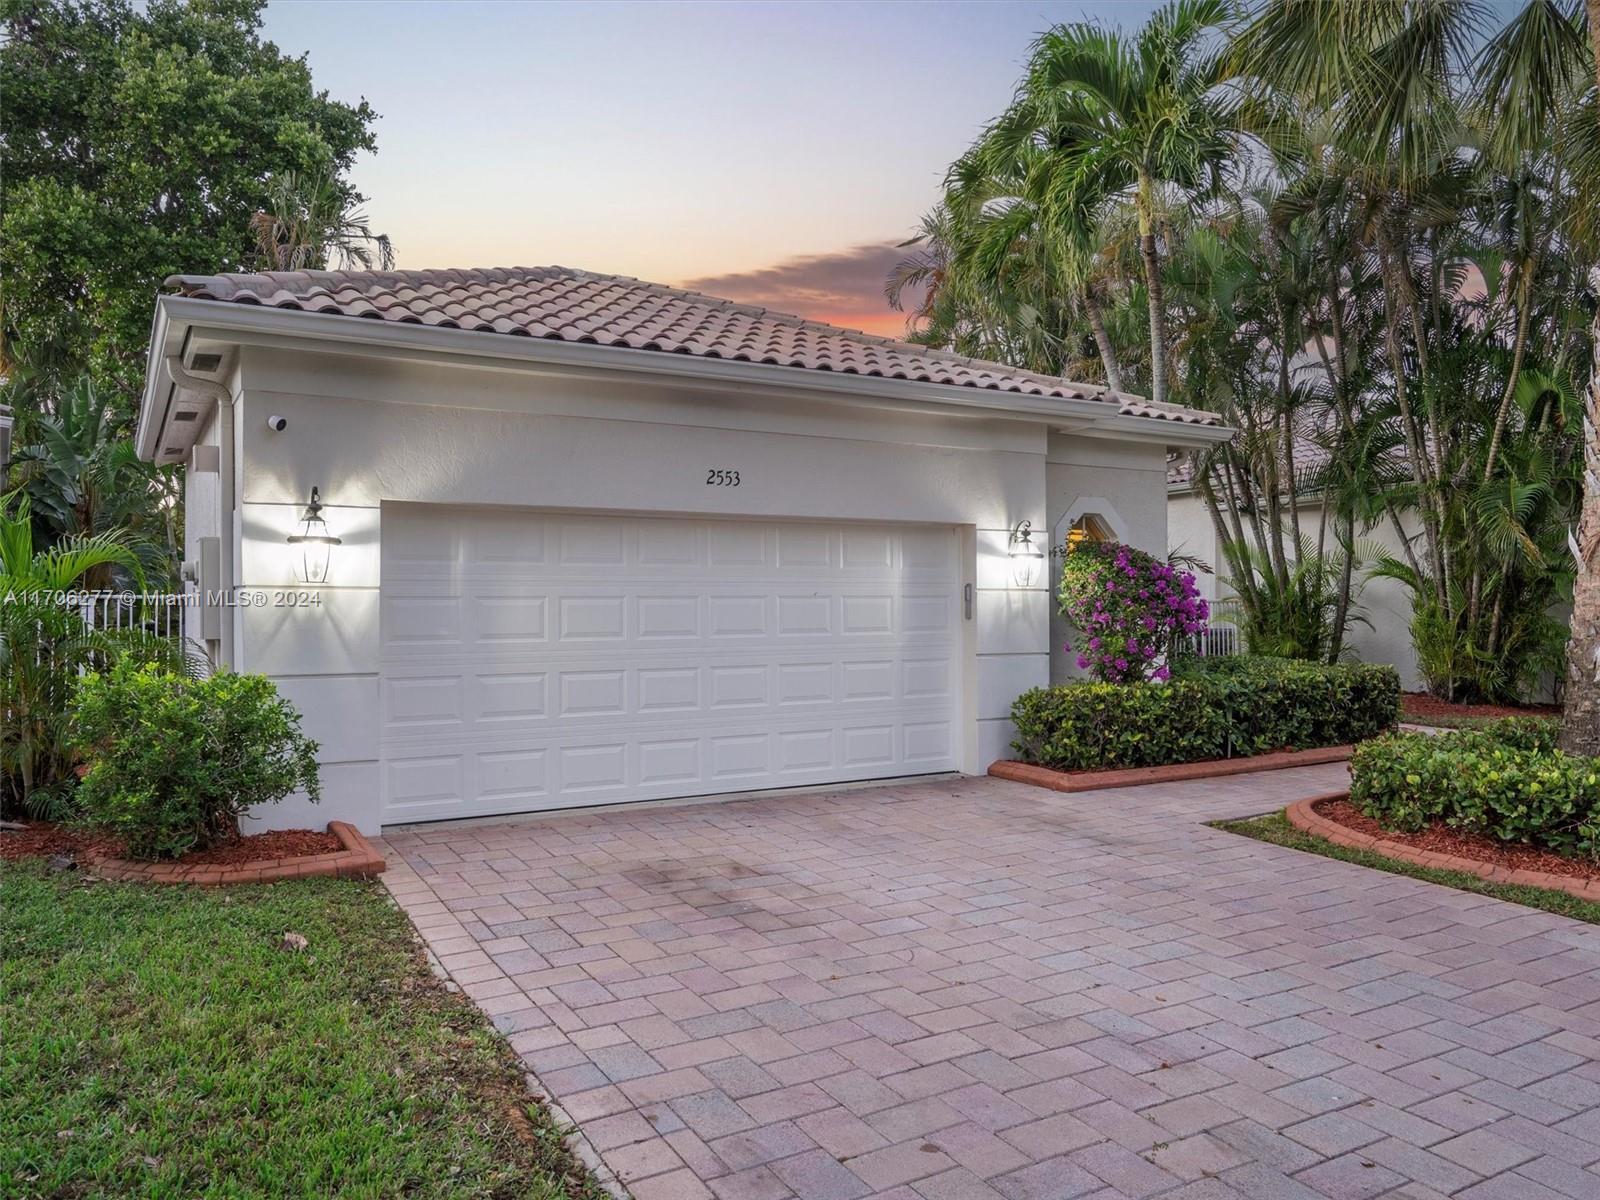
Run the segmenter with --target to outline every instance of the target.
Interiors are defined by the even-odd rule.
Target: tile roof
[[[1117,405],[1120,414],[1197,425],[1220,424],[1212,414],[1030,372],[638,280],[557,267],[409,271],[323,271],[171,276],[165,283],[183,296],[355,317],[583,343],[974,388],[1051,398],[1095,400]]]

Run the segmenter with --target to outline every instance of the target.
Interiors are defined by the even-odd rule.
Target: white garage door
[[[385,505],[382,518],[381,704],[384,805],[387,822],[476,816],[953,770],[956,766],[960,577],[955,530],[937,527],[581,516],[527,511]]]

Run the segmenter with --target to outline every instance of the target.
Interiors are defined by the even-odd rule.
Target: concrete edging
[[[1344,847],[1365,850],[1414,865],[1470,874],[1490,882],[1560,891],[1584,900],[1600,900],[1600,879],[1586,880],[1539,871],[1507,868],[1501,865],[1416,848],[1399,842],[1353,830],[1316,812],[1313,806],[1324,801],[1349,799],[1349,791],[1343,791],[1306,798],[1289,805],[1285,811],[1287,819],[1297,829]]]
[[[1065,793],[1193,780],[1348,761],[1353,753],[1353,746],[1344,745],[1297,751],[1278,752],[1238,758],[1091,772],[1066,772],[1015,760],[999,760],[989,766],[990,776],[1034,785]]]
[[[287,879],[316,877],[373,878],[384,871],[386,864],[382,856],[354,826],[342,821],[331,821],[326,828],[340,840],[341,851],[285,859],[259,860],[235,864],[199,864],[186,866],[177,862],[142,862],[105,855],[90,854],[89,862],[102,877],[114,880],[170,884],[188,883],[203,886],[273,882]]]

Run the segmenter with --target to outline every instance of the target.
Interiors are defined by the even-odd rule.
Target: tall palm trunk
[[[1151,376],[1150,399],[1157,403],[1165,402],[1167,389],[1166,330],[1165,300],[1156,241],[1154,184],[1150,177],[1141,173],[1136,196],[1140,249],[1146,280],[1151,346]]]
[[[1586,465],[1584,499],[1576,535],[1577,568],[1568,652],[1566,687],[1560,747],[1567,752],[1600,755],[1600,312],[1591,324],[1593,362],[1587,400],[1584,432]],[[1586,0],[1588,25],[1595,60],[1596,80],[1600,84],[1600,0]],[[1600,284],[1600,271],[1591,272],[1591,285]]]
[[[1588,391],[1584,429],[1585,453],[1585,482],[1584,499],[1576,534],[1577,574],[1574,587],[1562,729],[1559,746],[1568,753],[1600,755],[1600,313],[1591,325],[1594,357]],[[1588,0],[1592,31],[1600,30],[1600,0]],[[1590,273],[1592,285],[1600,287],[1600,269]]]
[[[1123,382],[1115,350],[1104,321],[1104,316],[1093,286],[1089,284],[1084,291],[1084,307],[1102,362],[1109,388],[1118,392],[1123,391]]]

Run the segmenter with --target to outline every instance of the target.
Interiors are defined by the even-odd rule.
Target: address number
[[[729,487],[736,487],[740,485],[740,474],[738,470],[709,469],[705,480],[706,486]]]

